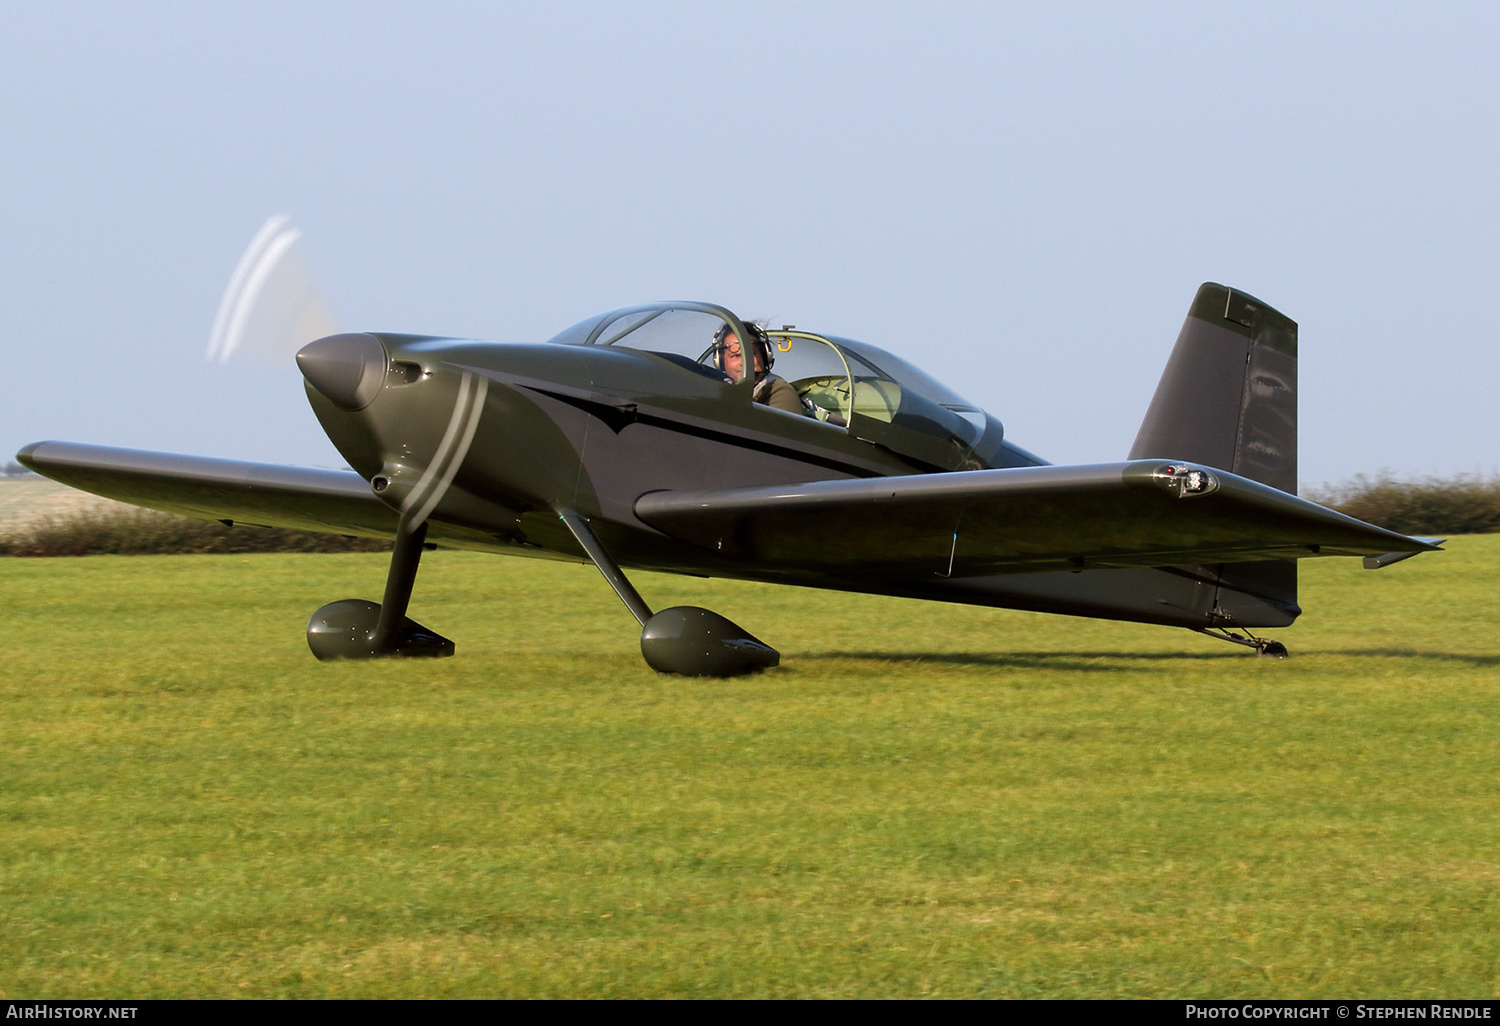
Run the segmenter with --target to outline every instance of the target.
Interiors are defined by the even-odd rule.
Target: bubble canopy
[[[787,327],[763,329],[769,342],[770,371],[792,384],[810,417],[946,470],[975,467],[977,452],[997,450],[1004,429],[997,420],[906,360],[867,343]],[[738,338],[746,337],[746,323],[724,307],[698,302],[669,302],[622,308],[583,320],[548,340],[554,344],[617,347],[652,354],[687,370],[726,380],[718,343],[726,329]]]

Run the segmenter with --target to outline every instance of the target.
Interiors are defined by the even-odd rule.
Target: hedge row
[[[1402,482],[1383,476],[1373,481],[1359,475],[1352,482],[1308,493],[1308,498],[1353,517],[1405,534],[1432,535],[1478,534],[1500,532],[1500,479],[1462,476],[1451,479],[1430,478],[1419,482]]]
[[[22,556],[111,555],[283,552],[346,552],[389,551],[390,542],[277,528],[229,527],[215,521],[205,521],[143,509],[85,511],[44,518],[0,533],[0,555]]]

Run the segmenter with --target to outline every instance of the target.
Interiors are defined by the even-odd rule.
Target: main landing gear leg
[[[345,599],[323,606],[310,618],[307,628],[308,645],[319,660],[376,658],[386,656],[452,656],[456,650],[453,642],[425,628],[405,616],[409,603],[427,532],[426,521],[413,527],[404,516],[398,526],[383,601],[379,604],[365,600]]]
[[[570,510],[560,510],[560,518],[641,626],[641,650],[646,663],[659,672],[691,676],[730,677],[774,666],[779,664],[779,653],[722,616],[704,608],[690,606],[672,607],[654,614],[602,545],[582,517]]]
[[[1253,636],[1247,631],[1228,628],[1202,628],[1198,632],[1215,638],[1255,649],[1257,656],[1284,659],[1290,655],[1285,645],[1277,641]]]

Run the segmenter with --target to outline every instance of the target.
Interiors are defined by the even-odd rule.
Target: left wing
[[[1262,484],[1226,472],[1175,461],[1143,460],[1116,464],[1034,467],[820,482],[789,486],[647,493],[635,503],[638,517],[666,534],[739,561],[844,576],[970,577],[1002,573],[1242,562],[1327,555],[1386,556],[1436,550],[1435,545],[1367,524]]]
[[[59,482],[120,501],[197,518],[252,525],[381,538],[394,537],[398,514],[372,493],[367,482],[354,472],[277,465],[85,444],[49,441],[31,444],[16,454],[21,464]]]

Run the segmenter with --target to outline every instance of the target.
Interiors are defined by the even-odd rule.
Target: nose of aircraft
[[[369,333],[343,333],[320,338],[306,345],[295,355],[300,370],[310,385],[340,408],[350,412],[358,411],[369,405],[380,391],[386,377],[388,355],[380,339]]]

